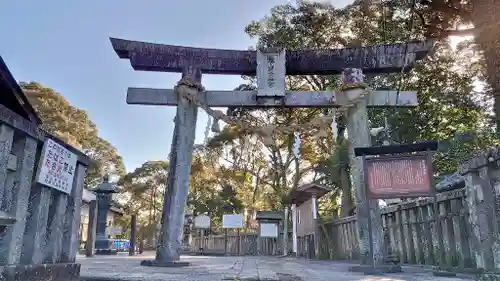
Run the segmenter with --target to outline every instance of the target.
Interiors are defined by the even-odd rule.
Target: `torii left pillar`
[[[185,208],[187,201],[189,177],[194,146],[197,116],[198,107],[191,102],[178,96],[178,101],[173,138],[170,153],[168,178],[164,198],[161,225],[156,252],[156,256],[154,260],[143,260],[140,264],[144,266],[177,267],[188,266],[189,262],[181,262],[179,251],[181,245],[184,222]],[[201,71],[191,65],[186,65],[183,71],[182,77],[185,78],[191,77],[193,80],[201,83]],[[197,91],[194,88],[189,90]],[[192,93],[196,96],[199,93]]]

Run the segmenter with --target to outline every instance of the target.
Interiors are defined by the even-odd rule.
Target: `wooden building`
[[[292,250],[295,254],[301,256],[303,252],[314,253],[317,258],[319,245],[318,242],[318,220],[317,200],[322,197],[330,191],[330,189],[324,186],[313,183],[309,183],[301,186],[291,191],[289,195],[292,212],[292,227],[293,231],[292,238]],[[310,251],[309,248],[314,248],[314,251]],[[309,258],[313,258],[311,255]]]

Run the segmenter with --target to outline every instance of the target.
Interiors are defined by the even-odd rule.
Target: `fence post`
[[[131,256],[135,255],[135,249],[136,231],[136,225],[137,217],[135,214],[131,216],[131,224],[130,237],[129,252],[129,256]]]
[[[96,232],[97,220],[96,221],[97,215],[97,200],[92,200],[89,204],[89,215],[87,232],[86,251],[86,256],[91,258],[94,254],[96,236]]]
[[[288,206],[285,206],[284,214],[283,229],[283,254],[284,256],[288,255],[288,216]]]
[[[241,235],[239,227],[237,231],[238,243],[238,255],[241,255]]]
[[[228,229],[226,228],[224,228],[224,249],[225,255],[228,255]]]

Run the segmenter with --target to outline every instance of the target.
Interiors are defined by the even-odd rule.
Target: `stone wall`
[[[56,141],[78,155],[78,160],[71,194],[66,194],[39,184],[35,182],[37,167],[45,138],[54,138],[39,130],[36,126],[0,104],[0,206],[1,216],[8,219],[0,220],[0,276],[0,280],[52,280],[56,281],[77,280],[80,267],[75,262],[79,237],[80,213],[83,182],[88,163],[88,159],[81,153],[57,140]]]

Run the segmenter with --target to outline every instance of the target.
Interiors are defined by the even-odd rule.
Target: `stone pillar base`
[[[456,273],[448,271],[437,270],[433,270],[432,274],[434,275],[432,276],[443,277],[456,277],[457,275]]]
[[[0,280],[5,281],[23,281],[27,280],[34,281],[44,281],[48,280],[57,281],[78,281],[80,273],[80,264],[74,263],[61,263],[59,264],[47,264],[25,265],[8,265],[0,266]]]
[[[477,275],[475,280],[482,281],[500,281],[500,274],[494,274],[484,273],[486,274],[481,274]]]
[[[190,265],[190,263],[189,262],[175,261],[166,261],[148,260],[142,260],[140,264],[141,266],[156,267],[185,267]]]
[[[118,251],[117,250],[113,250],[107,249],[106,250],[102,249],[98,249],[97,251],[96,249],[95,255],[117,255],[118,253]]]
[[[362,273],[369,275],[378,275],[388,273],[398,273],[402,272],[402,270],[401,266],[397,265],[392,265],[388,264],[390,265],[378,265],[374,267],[375,266],[369,265],[359,265],[353,266],[349,268],[349,271],[353,272]]]

